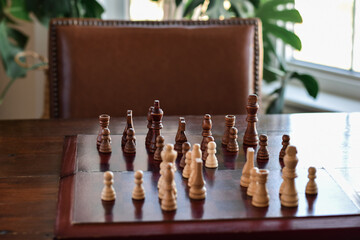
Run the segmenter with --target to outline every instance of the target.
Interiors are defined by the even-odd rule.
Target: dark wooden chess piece
[[[152,105],[149,109],[147,116],[147,121],[148,121],[147,125],[148,131],[146,138],[145,144],[147,149],[148,148],[149,148],[151,142],[153,130],[152,127],[152,123],[151,112],[152,112],[154,107]]]
[[[186,161],[186,153],[190,150],[191,146],[190,142],[184,142],[182,145],[182,155],[179,165],[182,168],[184,168],[186,164],[185,159]]]
[[[127,112],[127,116],[126,120],[127,120],[123,133],[122,140],[121,142],[122,146],[126,146],[125,145],[127,141],[127,131],[130,127],[131,128],[134,130],[133,120],[132,115],[132,110],[128,110]]]
[[[238,131],[236,127],[231,127],[229,133],[229,140],[227,146],[227,151],[232,152],[237,152],[239,151],[239,147],[237,139],[238,139]]]
[[[282,137],[282,144],[283,146],[279,154],[279,160],[283,160],[284,156],[285,156],[285,152],[287,147],[290,143],[290,136],[285,134]]]
[[[106,114],[101,114],[99,117],[100,128],[99,131],[97,138],[97,146],[99,147],[101,143],[102,137],[102,131],[104,128],[108,128],[109,126],[110,116]]]
[[[208,154],[208,150],[207,152],[208,147],[208,143],[212,141],[215,141],[213,136],[207,136],[204,142],[204,143],[206,147],[202,155],[202,160],[205,161],[206,161]]]
[[[230,128],[235,126],[235,122],[236,118],[234,115],[226,115],[225,118],[225,129],[224,134],[222,138],[222,145],[225,146],[228,144],[229,138],[229,134]]]
[[[179,123],[178,130],[175,139],[174,151],[175,149],[178,153],[179,155],[182,151],[182,144],[185,142],[187,142],[187,138],[185,134],[186,123],[184,118],[182,117],[179,118]]]
[[[161,153],[165,145],[164,142],[164,137],[161,135],[159,135],[156,139],[156,146],[157,148],[154,154],[154,160],[160,161],[162,160],[161,157]]]
[[[259,149],[257,153],[257,162],[264,163],[269,161],[269,154],[267,146],[268,144],[268,139],[267,135],[263,134],[261,135],[260,136],[260,140],[259,145],[260,145]]]
[[[102,138],[101,143],[99,147],[99,152],[104,153],[110,153],[112,152],[111,143],[110,131],[109,128],[104,128],[102,131]]]
[[[135,130],[133,128],[129,128],[127,131],[126,143],[124,149],[124,153],[132,154],[136,153],[136,145],[135,143],[136,139],[135,134]]]
[[[248,113],[246,120],[248,124],[247,123],[247,128],[245,132],[243,140],[243,144],[247,146],[257,146],[259,141],[258,135],[256,127],[256,122],[258,121],[257,114],[258,108],[259,110],[258,98],[256,94],[252,94],[248,96],[247,115]]]
[[[205,151],[205,150],[207,147],[206,139],[208,136],[212,136],[212,132],[211,131],[212,127],[212,123],[211,116],[210,114],[205,114],[203,119],[202,126],[202,130],[203,128],[202,134],[203,138],[201,144],[201,151]]]
[[[154,103],[154,108],[152,112],[151,111],[152,125],[153,130],[152,139],[149,148],[149,152],[154,153],[156,150],[156,139],[160,134],[161,129],[163,128],[162,119],[163,115],[163,111],[160,107],[160,102],[159,100],[155,100]]]

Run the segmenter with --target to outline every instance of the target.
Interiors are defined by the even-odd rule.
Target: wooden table
[[[86,119],[84,120],[44,120],[0,121],[0,220],[0,238],[23,239],[50,239],[54,237],[54,230],[60,169],[63,150],[64,137],[69,135],[86,134],[97,134],[99,128],[97,119]],[[358,149],[360,145],[360,113],[320,113],[316,114],[260,115],[257,127],[259,134],[278,135],[287,134],[291,135],[291,143],[295,145],[300,144],[299,155],[299,161],[305,162],[315,158],[319,159],[328,171],[358,208],[360,207],[360,157]],[[346,234],[346,239],[358,238],[360,231],[360,215],[334,217],[318,222],[318,231],[322,236]],[[187,134],[201,134],[201,129],[202,116],[186,116],[187,128]],[[178,123],[178,118],[165,116],[163,120],[164,126],[163,132],[169,134],[176,134]],[[112,118],[111,123],[112,134],[122,134],[125,123],[125,118]],[[213,134],[222,135],[224,128],[224,116],[213,116]],[[146,134],[146,117],[134,117],[134,123],[137,134]],[[239,139],[240,145],[246,127],[245,116],[237,116],[236,126],[239,130]],[[268,145],[281,145],[281,138],[274,139]],[[277,158],[278,152],[270,154],[271,158]],[[280,237],[285,233],[275,233]],[[329,207],[331,207],[331,199],[329,199]]]

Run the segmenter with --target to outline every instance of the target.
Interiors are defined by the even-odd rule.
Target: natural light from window
[[[355,29],[358,29],[358,31],[355,31],[354,44],[354,71],[360,72],[360,29],[360,4],[358,0],[356,3],[355,12],[356,10],[355,21]]]
[[[303,23],[294,25],[295,31],[302,41],[302,51],[294,51],[294,58],[298,60],[314,63],[347,70],[353,70],[360,71],[359,44],[355,45],[353,50],[353,14],[354,0],[317,0],[313,1],[305,0],[295,0],[296,6],[303,18]],[[355,43],[360,41],[359,33],[357,33]],[[359,27],[359,16],[356,15],[357,27]]]
[[[164,15],[163,8],[162,3],[163,5],[163,1],[155,2],[148,0],[131,0],[130,3],[130,19],[134,21],[141,20],[162,20]]]

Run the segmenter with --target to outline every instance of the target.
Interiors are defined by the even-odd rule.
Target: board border
[[[61,172],[60,174],[57,213],[55,225],[55,239],[62,239],[101,238],[109,238],[154,239],[183,239],[190,236],[198,236],[205,237],[209,239],[217,239],[225,237],[228,239],[240,239],[241,237],[262,238],[276,237],[278,239],[297,239],[312,236],[330,237],[330,238],[346,236],[347,240],[360,235],[360,215],[355,215],[307,217],[296,218],[292,217],[257,219],[242,219],[191,221],[162,222],[122,223],[72,224],[71,217],[71,212],[74,194],[74,185],[76,170],[77,136],[65,136],[64,141]]]

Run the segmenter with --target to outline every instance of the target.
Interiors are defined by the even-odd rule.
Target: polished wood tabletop
[[[84,134],[97,135],[99,128],[98,119],[60,120],[24,120],[0,121],[0,238],[23,239],[52,239],[54,235],[54,229],[59,186],[59,180],[62,156],[65,136]],[[281,149],[281,134],[290,134],[292,144],[298,147],[299,169],[312,163],[317,167],[324,167],[330,175],[340,186],[357,208],[360,208],[360,162],[359,158],[360,134],[360,113],[312,113],[308,114],[258,115],[259,119],[257,129],[259,134],[267,134],[269,138],[269,148]],[[332,218],[331,221],[337,221],[342,222],[341,226],[350,234],[360,234],[360,216],[356,216]],[[186,133],[190,135],[201,135],[202,129],[201,125],[203,116],[185,116],[186,122]],[[163,121],[164,127],[162,132],[168,134],[176,134],[178,126],[178,116],[164,116]],[[125,117],[123,118],[112,118],[110,125],[112,135],[122,134],[125,124]],[[224,128],[224,116],[212,116],[213,124],[213,135],[222,135]],[[134,126],[138,135],[147,134],[146,117],[134,117]],[[246,125],[245,116],[239,114],[236,118],[236,126],[239,130],[239,143],[241,144]],[[270,152],[270,159],[278,159],[278,151]]]

